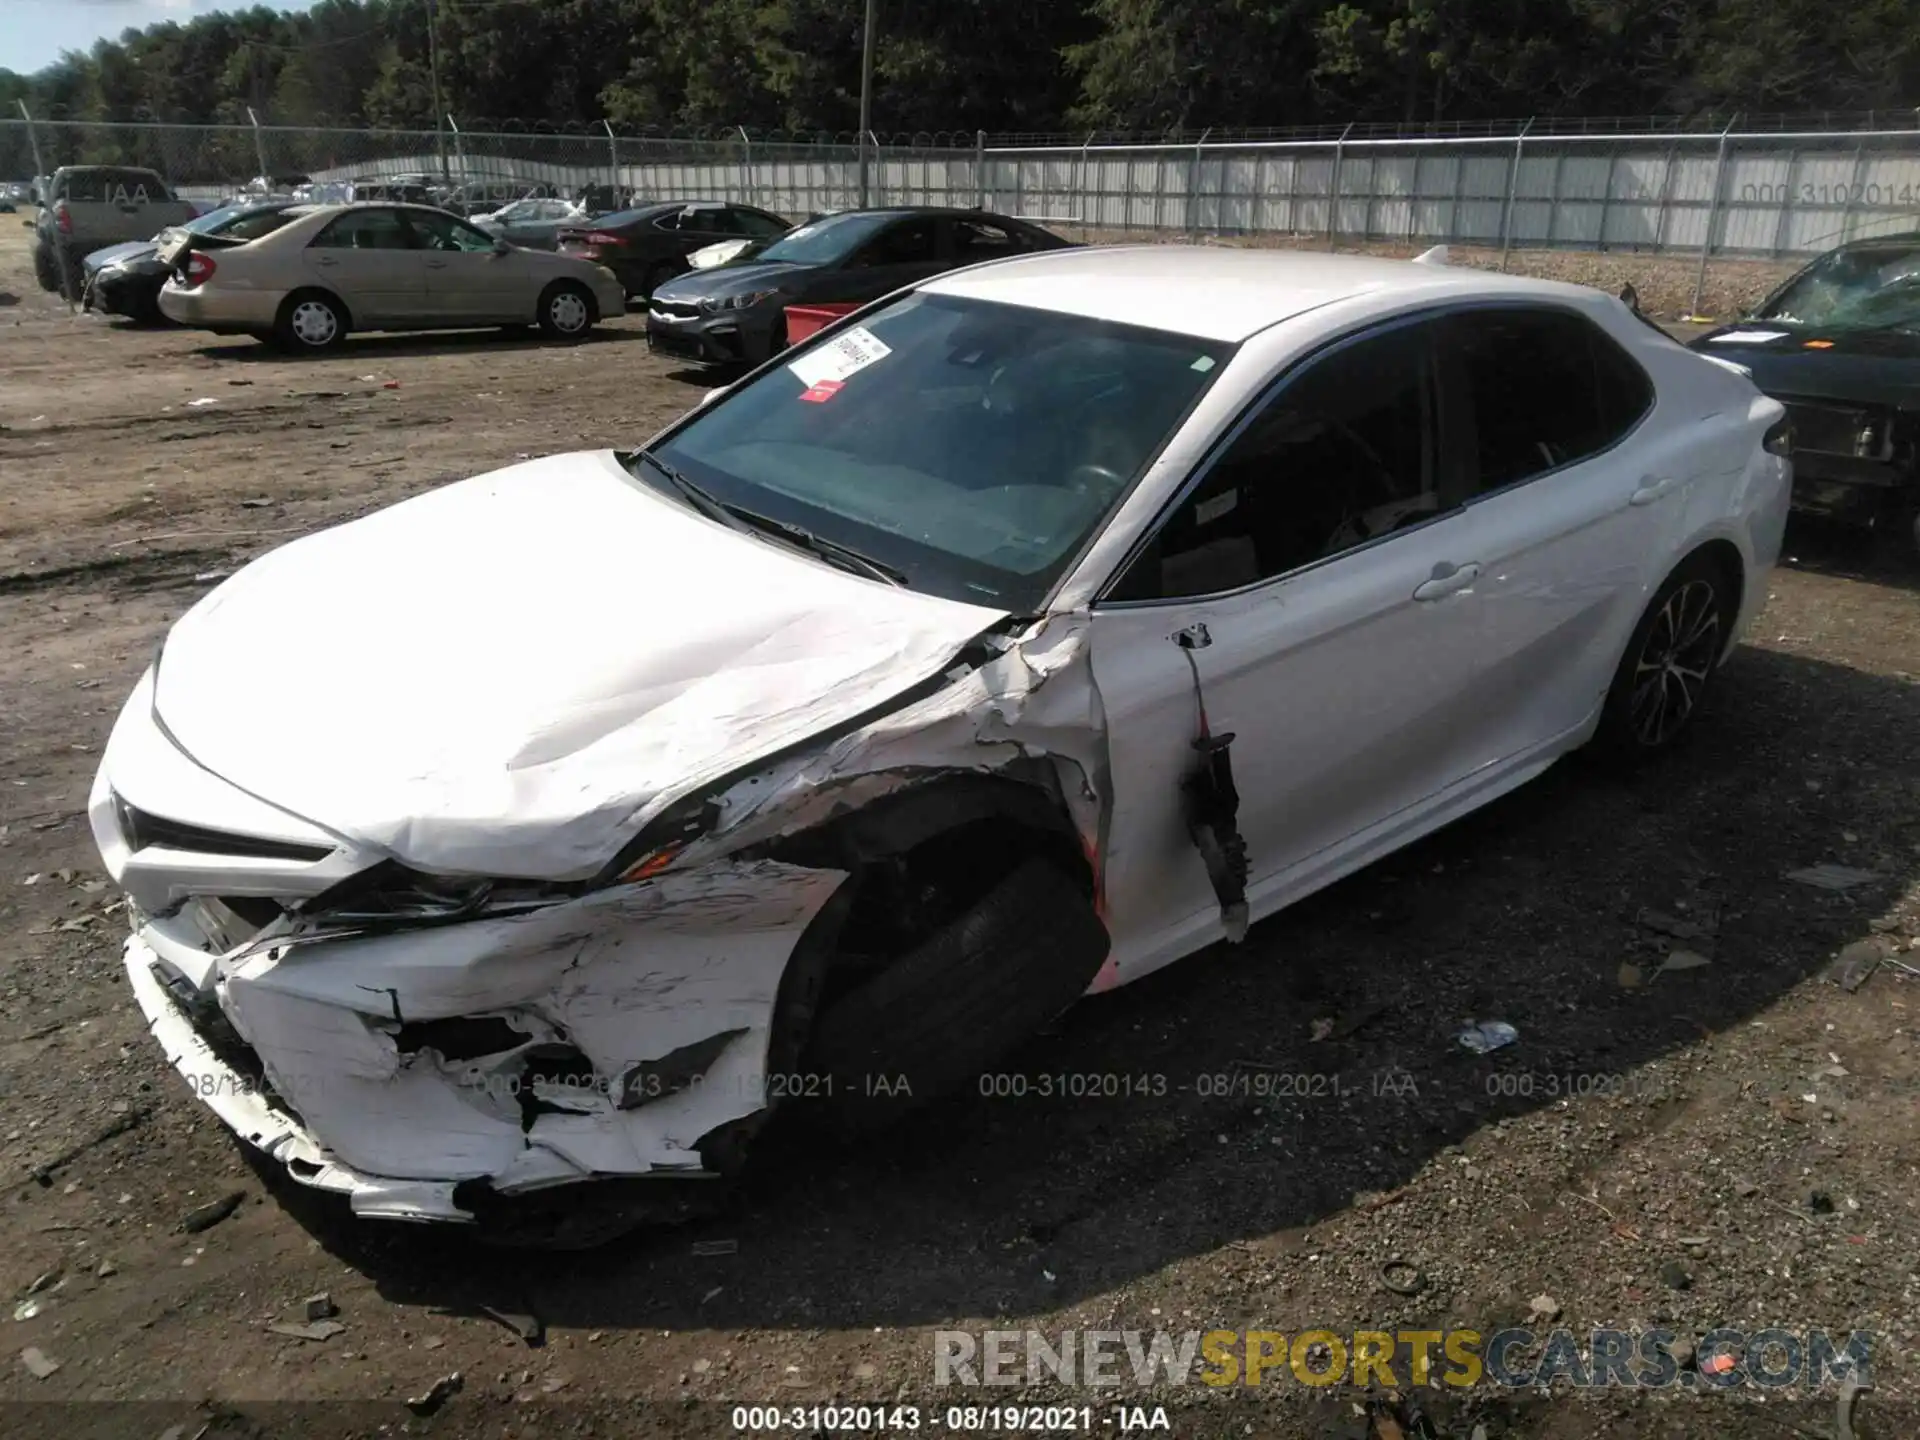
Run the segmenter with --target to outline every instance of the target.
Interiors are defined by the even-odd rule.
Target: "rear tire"
[[[58,260],[51,248],[42,245],[35,248],[33,259],[35,277],[43,292],[56,293],[62,289]]]
[[[276,320],[274,334],[279,344],[294,353],[318,353],[337,347],[349,332],[349,318],[341,302],[322,291],[297,291],[283,302]]]
[[[1016,867],[979,901],[876,976],[828,1004],[821,1015],[801,1071],[810,1076],[831,1078],[828,1122],[842,1131],[865,1130],[897,1118],[926,1100],[961,1087],[1038,1031],[1083,995],[1109,954],[1111,939],[1080,884],[1049,860],[1035,856]]]
[[[1609,690],[1594,743],[1598,753],[1629,763],[1647,760],[1672,749],[1689,733],[1722,655],[1739,606],[1725,568],[1708,554],[1694,554],[1682,562],[1659,587],[1633,632]]]
[[[583,285],[569,281],[560,281],[550,286],[540,297],[537,323],[548,338],[571,341],[585,337],[599,318],[594,297]]]

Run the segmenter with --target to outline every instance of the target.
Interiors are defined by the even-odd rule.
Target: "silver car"
[[[222,244],[218,237],[182,236],[163,246],[159,257],[175,270],[159,296],[162,312],[177,323],[218,333],[248,333],[303,351],[327,350],[351,332],[535,324],[553,338],[579,338],[603,317],[624,313],[623,289],[609,270],[588,261],[515,247],[433,207],[400,204],[317,205],[270,235],[246,243]]]

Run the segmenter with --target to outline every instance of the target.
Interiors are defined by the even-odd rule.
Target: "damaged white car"
[[[731,1173],[766,1116],[796,1098],[852,1109],[949,1088],[994,1063],[1084,992],[1121,985],[1203,947],[1509,790],[1589,740],[1635,755],[1668,748],[1763,597],[1786,514],[1790,467],[1782,407],[1597,292],[1427,263],[1162,246],[1058,251],[952,272],[880,302],[758,370],[639,449],[555,455],[461,482],[286,545],[243,568],[179,619],[115,725],[90,804],[97,843],[135,918],[125,968],[154,1035],[197,1094],[244,1139],[369,1217],[558,1225],[591,1192]]]

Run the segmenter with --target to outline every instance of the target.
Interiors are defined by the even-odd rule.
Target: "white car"
[[[1593,290],[1430,264],[1247,250],[1155,247],[1057,250],[951,272],[882,301],[768,363],[637,450],[561,453],[460,482],[286,545],[246,566],[181,617],[115,725],[90,803],[103,861],[133,903],[125,969],[156,1037],[197,1094],[245,1139],[369,1217],[562,1225],[587,1180],[728,1173],[771,1108],[801,1098],[854,1117],[966,1081],[1087,991],[1123,985],[1215,942],[1512,789],[1589,741],[1631,757],[1670,748],[1764,596],[1786,517],[1791,463],[1782,406]],[[291,690],[244,683],[260,656],[295,657]]]

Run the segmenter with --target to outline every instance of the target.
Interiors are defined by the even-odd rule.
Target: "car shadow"
[[[1795,514],[1790,520],[1784,540],[1780,564],[1787,568],[1798,569],[1920,593],[1920,541],[1912,534],[1879,536],[1869,529],[1842,524],[1823,516]]]
[[[197,348],[199,354],[212,359],[253,363],[340,359],[361,357],[372,360],[505,349],[565,348],[646,340],[644,330],[603,323],[578,340],[548,339],[530,324],[525,330],[496,328],[423,332],[359,333],[347,336],[336,348],[310,355],[291,352],[250,338],[219,337]]]
[[[669,371],[666,377],[670,380],[706,390],[712,390],[725,388],[746,373],[750,367],[738,365],[709,367],[697,366],[687,366]]]
[[[1680,753],[1629,776],[1576,756],[1512,795],[1256,926],[1242,946],[1218,946],[1122,990],[1082,1002],[969,1095],[934,1104],[888,1135],[860,1146],[831,1143],[802,1123],[774,1130],[722,1214],[678,1228],[638,1232],[586,1255],[475,1250],[464,1233],[345,1223],[279,1176],[272,1187],[336,1256],[367,1273],[388,1300],[473,1314],[480,1305],[537,1312],[550,1325],[592,1328],[850,1328],[1049,1313],[1228,1244],[1270,1252],[1303,1246],[1309,1228],[1410,1181],[1443,1150],[1561,1098],[1518,1081],[1551,1074],[1615,1092],[1682,1047],[1739,1030],[1865,935],[1920,867],[1904,780],[1915,764],[1920,700],[1911,686],[1829,663],[1746,646],[1728,666],[1700,726]],[[1662,975],[1652,990],[1621,988],[1622,961],[1659,962],[1644,910],[1719,920],[1710,967]],[[1877,869],[1879,880],[1841,894],[1782,880],[1788,871],[1830,860]],[[1608,1112],[1606,1125],[1625,1136],[1670,1125],[1684,1102],[1656,1093]],[[1519,1040],[1487,1056],[1468,1053],[1456,1036],[1468,1020],[1504,1020]],[[1564,1223],[1558,1176],[1518,1179],[1541,1225]],[[693,1254],[694,1240],[735,1240],[735,1255]]]

